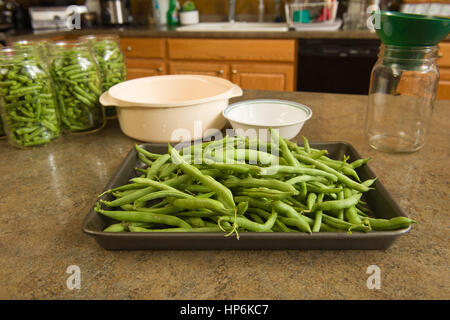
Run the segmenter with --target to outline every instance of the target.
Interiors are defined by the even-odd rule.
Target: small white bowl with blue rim
[[[268,129],[270,128],[279,130],[280,136],[286,139],[291,139],[297,136],[305,123],[312,115],[312,110],[305,105],[293,101],[273,99],[257,99],[251,100],[241,101],[230,105],[223,111],[223,115],[230,123],[233,129],[238,136],[244,136],[252,138],[258,138],[265,141],[269,140]]]

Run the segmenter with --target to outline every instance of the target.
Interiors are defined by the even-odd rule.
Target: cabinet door
[[[220,77],[228,79],[229,77],[229,65],[227,64],[216,63],[204,62],[190,62],[179,61],[175,62],[170,62],[169,69],[170,74],[196,74],[214,76]]]
[[[167,73],[165,64],[163,60],[142,59],[138,58],[126,58],[127,74],[127,78],[128,80],[137,78],[150,76],[163,75]]]
[[[244,89],[270,90],[279,91],[295,91],[295,68],[293,64],[283,64],[261,63],[237,63],[231,65],[231,81]]]
[[[166,50],[166,42],[164,38],[157,38],[135,37],[120,37],[120,45],[121,49],[127,58],[159,58],[164,59]]]

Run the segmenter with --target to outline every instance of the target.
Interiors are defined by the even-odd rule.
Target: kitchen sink
[[[236,32],[249,32],[247,31],[256,32],[260,31],[263,32],[281,32],[288,31],[288,26],[284,23],[275,23],[253,22],[206,22],[193,25],[182,26],[177,28],[177,31],[181,31],[214,32],[227,32],[231,31]]]

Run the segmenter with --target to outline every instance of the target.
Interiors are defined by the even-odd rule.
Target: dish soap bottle
[[[178,2],[175,0],[170,0],[169,4],[169,8],[167,12],[167,25],[171,26],[175,26],[180,25],[178,12],[179,6]]]

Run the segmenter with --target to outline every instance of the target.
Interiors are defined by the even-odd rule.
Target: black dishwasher
[[[297,91],[304,91],[355,94],[367,94],[368,92],[371,71],[377,59],[377,55],[379,50],[380,41],[376,39],[300,39],[298,51],[298,80]]]

